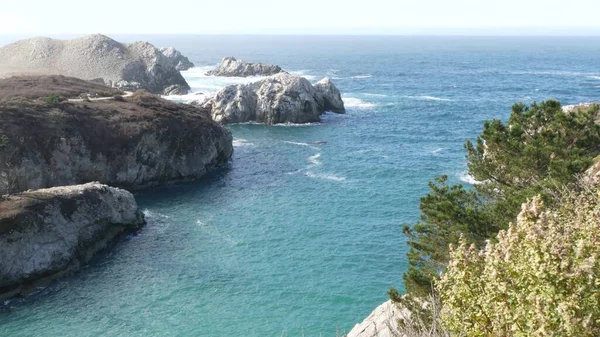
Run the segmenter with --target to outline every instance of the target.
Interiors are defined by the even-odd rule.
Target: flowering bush
[[[443,305],[442,318],[448,329],[458,336],[600,336],[600,231],[600,189],[585,189],[579,192],[563,192],[555,208],[547,210],[538,196],[523,205],[516,222],[498,234],[497,243],[488,242],[484,250],[480,250],[461,239],[458,247],[451,247],[451,260],[446,271],[437,283]]]

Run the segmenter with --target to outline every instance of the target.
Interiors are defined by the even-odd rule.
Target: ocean
[[[6,302],[0,309],[0,337],[32,336],[336,336],[348,331],[387,298],[387,290],[392,286],[403,290],[402,273],[407,269],[405,240],[401,228],[419,219],[419,197],[427,192],[427,181],[446,173],[452,182],[469,185],[473,180],[467,175],[463,142],[477,136],[485,119],[506,119],[514,102],[529,103],[551,98],[569,104],[600,100],[600,37],[499,37],[297,36],[112,36],[121,41],[147,40],[158,46],[174,46],[198,66],[183,73],[195,92],[211,93],[228,84],[257,80],[210,77],[202,75],[225,56],[276,64],[313,82],[329,76],[341,91],[348,111],[345,115],[325,114],[321,123],[305,125],[231,125],[235,150],[231,164],[196,182],[154,189],[137,194],[138,203],[147,216],[147,227],[123,241],[75,275],[59,281],[29,297]]]

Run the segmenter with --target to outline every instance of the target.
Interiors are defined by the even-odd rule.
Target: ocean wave
[[[439,153],[445,149],[443,148],[439,148],[432,150],[431,153]]]
[[[571,71],[553,70],[541,70],[537,71],[519,71],[511,72],[511,74],[516,75],[541,75],[564,76],[568,76],[572,77],[581,76],[596,77],[600,77],[600,73],[578,72]]]
[[[382,94],[377,94],[367,93],[362,94],[365,96],[376,97],[389,97],[388,95]]]
[[[365,74],[363,75],[356,75],[351,77],[351,78],[356,79],[361,79],[370,78],[373,76],[370,74]]]
[[[308,160],[312,165],[310,166],[312,167],[316,166],[320,166],[324,164],[318,159],[321,157],[321,153],[318,153],[314,155],[309,157]]]
[[[464,172],[460,174],[459,173],[458,177],[460,181],[473,185],[477,185],[482,183],[482,182],[477,180],[472,176],[466,172]]]
[[[350,108],[367,109],[375,107],[375,104],[368,102],[362,100],[357,98],[351,97],[347,97],[342,99],[346,108]]]
[[[317,173],[310,171],[306,171],[305,175],[311,178],[318,179],[334,181],[341,182],[346,180],[346,177],[342,176],[332,175],[334,174]]]
[[[437,96],[421,95],[419,96],[406,96],[404,97],[418,100],[439,101],[443,101],[447,102],[452,101],[451,99],[436,97]]]
[[[318,150],[319,148],[315,146],[312,144],[300,142],[286,141],[282,141],[285,143],[293,145],[308,147],[312,149]]]
[[[236,147],[243,147],[254,146],[255,144],[244,139],[234,139],[232,142],[233,146]]]
[[[588,78],[596,80],[600,80],[600,76],[594,75],[590,75],[592,76],[588,76]]]
[[[303,77],[310,81],[313,81],[317,79],[317,76],[306,74],[311,71],[309,70],[298,70],[294,71],[289,71],[290,74],[297,76]]]
[[[195,67],[181,72],[182,75],[191,87],[193,92],[213,93],[229,85],[246,84],[258,81],[267,77],[264,76],[238,77],[208,76],[207,77],[206,72],[215,68],[217,65],[205,66]]]

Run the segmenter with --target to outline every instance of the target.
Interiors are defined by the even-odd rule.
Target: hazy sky
[[[361,0],[303,0],[299,1],[247,0],[186,0],[164,1],[106,0],[93,1],[77,0],[18,0],[4,1],[0,8],[0,34],[39,35],[97,33],[112,34],[176,34],[401,34],[585,34],[600,35],[600,21],[596,18],[600,12],[600,0]]]

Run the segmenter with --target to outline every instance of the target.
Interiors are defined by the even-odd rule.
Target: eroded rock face
[[[362,322],[354,326],[354,328],[344,337],[385,337],[406,336],[398,329],[398,320],[410,317],[410,312],[405,308],[398,304],[388,300],[388,301],[379,306]]]
[[[285,73],[281,73],[253,83],[229,86],[199,102],[191,103],[210,110],[214,120],[220,123],[232,123],[255,122],[268,124],[289,123],[307,123],[320,121],[320,115],[327,111],[341,113],[345,111],[339,90],[328,80],[321,81],[313,86],[309,81],[304,78]]]
[[[11,297],[30,292],[39,285],[73,271],[88,263],[93,256],[108,245],[122,233],[139,229],[144,225],[144,219],[138,208],[133,195],[129,192],[97,183],[90,183],[83,185],[60,187],[31,191],[0,198],[0,299]]]
[[[160,50],[165,57],[169,60],[170,65],[179,71],[184,71],[194,67],[194,64],[186,57],[182,55],[179,51],[172,47],[162,48]]]
[[[242,60],[238,60],[233,57],[224,57],[217,68],[206,73],[206,75],[213,76],[239,77],[258,76],[268,76],[283,72],[282,68],[276,65],[269,65],[261,63],[252,63]]]
[[[106,85],[132,90],[137,89],[145,89],[156,94],[186,94],[191,89],[179,71],[192,64],[175,49],[166,49],[160,50],[146,42],[136,42],[132,44],[124,44],[102,35],[90,35],[72,40],[61,40],[46,38],[35,38],[16,42],[0,48],[0,77],[25,74],[50,75],[63,75],[88,80],[102,79]]]
[[[94,181],[133,190],[170,183],[198,179],[211,169],[229,161],[233,151],[231,133],[213,121],[208,111],[187,105],[170,102],[140,90],[132,96],[118,100],[107,100],[87,102],[63,102],[51,105],[35,101],[22,101],[16,98],[0,104],[0,194],[58,186],[78,184]]]

